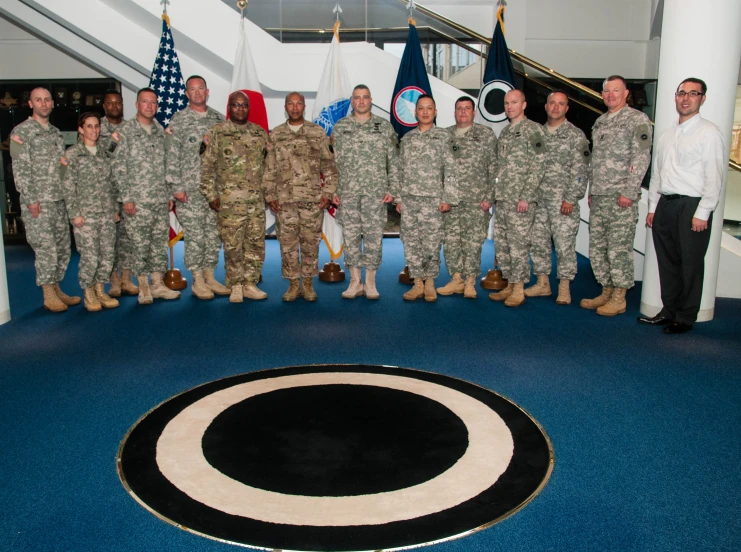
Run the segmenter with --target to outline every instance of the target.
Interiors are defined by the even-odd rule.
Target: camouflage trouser
[[[121,204],[119,204],[120,221],[116,225],[116,231],[114,261],[114,269],[118,271],[125,269],[131,269],[133,263],[132,259],[133,255],[132,244],[130,239],[126,230],[126,225]]]
[[[237,284],[257,284],[261,273],[265,254],[265,206],[261,203],[234,203],[222,204],[218,216],[218,227],[221,238],[224,244],[224,252],[226,277],[226,285],[230,287]]]
[[[405,252],[405,257],[409,270],[409,274],[411,278],[434,279],[439,275],[440,259],[440,252],[443,236],[443,217],[439,210],[440,200],[436,198],[408,196],[404,196],[402,202],[401,224],[400,230]]]
[[[116,233],[114,217],[110,212],[104,214],[84,215],[84,224],[82,228],[73,227],[77,248],[80,254],[78,277],[81,289],[87,289],[98,283],[108,283],[111,274],[114,258],[114,250]]]
[[[635,283],[633,247],[638,217],[638,204],[635,200],[629,208],[621,208],[617,203],[618,196],[593,196],[590,212],[590,259],[593,271],[598,282],[604,287],[631,288]]]
[[[487,236],[491,215],[488,211],[481,210],[480,203],[462,203],[456,206],[452,206],[448,213],[443,214],[444,230],[444,252],[446,264],[449,274],[459,273],[465,275],[477,276],[480,272],[482,246]]]
[[[221,242],[217,228],[216,213],[209,206],[204,196],[199,191],[188,195],[188,201],[184,203],[176,202],[176,215],[183,228],[185,245],[184,262],[187,269],[193,271],[200,271],[213,269],[217,266]]]
[[[324,211],[318,207],[319,203],[307,202],[297,202],[293,203],[280,203],[280,209],[276,214],[276,235],[281,245],[282,275],[284,279],[312,278],[318,274],[318,254]]]
[[[41,202],[41,211],[38,218],[33,218],[26,205],[22,205],[22,217],[25,228],[27,241],[33,249],[35,254],[36,284],[39,286],[47,284],[56,284],[64,278],[71,254],[70,226],[65,206],[64,201]]]
[[[135,275],[148,274],[155,272],[165,272],[167,268],[167,250],[169,238],[169,212],[167,203],[150,205],[136,204],[136,215],[124,215],[127,233],[132,245],[132,269]]]
[[[536,203],[530,203],[528,211],[524,213],[517,213],[517,200],[504,201],[500,200],[496,203],[495,224],[495,248],[496,256],[504,277],[512,283],[522,283],[530,280],[530,269],[528,255],[531,228],[533,223],[536,207]]]
[[[387,205],[383,203],[381,198],[365,197],[353,197],[343,196],[341,204],[338,208],[336,217],[337,223],[343,227],[344,245],[344,263],[346,267],[364,268],[371,270],[377,270],[381,265],[383,231],[387,221]]]
[[[531,240],[530,253],[533,265],[533,271],[536,275],[541,274],[550,275],[552,268],[552,256],[551,237],[556,248],[558,280],[573,280],[577,271],[577,262],[575,246],[576,238],[580,223],[580,209],[578,203],[574,205],[572,213],[568,215],[561,214],[562,200],[546,199],[541,199],[535,208],[535,216],[531,232]]]

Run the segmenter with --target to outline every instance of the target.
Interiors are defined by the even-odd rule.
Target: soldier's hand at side
[[[326,209],[330,206],[331,202],[329,198],[325,197],[321,197],[319,203],[319,209],[322,210]]]
[[[588,197],[588,206],[591,207],[592,203],[592,197],[591,193]]]
[[[176,200],[182,203],[186,203],[188,200],[187,196],[187,192],[183,191],[184,192],[180,192],[173,194]]]
[[[272,211],[276,213],[280,211],[280,204],[278,200],[274,200],[268,203]]]
[[[396,212],[400,214],[402,213],[402,204],[400,203],[398,203],[395,208]]]
[[[626,208],[630,207],[633,203],[633,201],[621,195],[618,199],[618,205],[622,208]]]
[[[37,202],[28,206],[28,208],[33,218],[38,218],[41,211],[41,207],[40,203]]]
[[[705,231],[708,227],[708,221],[693,217],[691,223],[692,221],[692,231],[696,232]]]
[[[175,202],[173,200],[169,200],[168,203],[168,211],[173,211],[175,206]]]
[[[78,216],[73,218],[72,223],[78,229],[83,227],[84,225],[84,219],[82,216]]]
[[[383,198],[383,203],[388,204],[393,202],[394,198],[390,193],[386,193],[384,197]]]
[[[448,212],[452,209],[451,208],[450,204],[442,202],[441,202],[439,206],[439,212],[444,213]]]
[[[334,205],[339,206],[341,203],[340,197],[337,195],[333,195],[332,202]]]
[[[118,212],[114,212],[114,221],[115,223],[119,223],[121,220],[121,218]]]
[[[136,206],[134,202],[123,203],[123,209],[126,214],[131,216],[136,214]]]
[[[646,225],[650,228],[652,228],[653,224],[654,217],[655,213],[648,213],[646,219]]]
[[[529,207],[529,203],[523,200],[519,200],[517,204],[517,212],[520,213],[524,213],[528,212]]]
[[[561,214],[565,216],[569,216],[572,214],[574,205],[566,201],[562,201],[561,211],[560,209]]]
[[[491,203],[484,201],[482,201],[480,205],[482,211],[487,211],[491,209],[492,205]]]
[[[220,209],[220,198],[217,198],[210,202],[209,203],[209,207],[213,210],[218,212]]]

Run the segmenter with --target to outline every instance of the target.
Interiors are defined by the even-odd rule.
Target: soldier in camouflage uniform
[[[231,288],[230,302],[241,303],[244,297],[258,300],[267,298],[267,294],[257,288],[264,260],[265,246],[265,201],[262,186],[263,167],[268,139],[265,130],[258,125],[247,121],[249,110],[249,99],[242,91],[231,93],[228,105],[230,120],[218,124],[209,131],[203,141],[207,145],[201,159],[200,191],[212,209],[218,213],[218,228],[223,242],[227,283]]]
[[[651,160],[652,131],[649,119],[645,114],[626,105],[629,92],[624,79],[619,76],[611,76],[604,81],[602,95],[609,112],[597,118],[592,130],[593,152],[590,170],[590,259],[596,279],[603,286],[602,293],[594,299],[583,299],[580,304],[583,308],[596,309],[599,315],[612,316],[626,312],[625,294],[634,284],[633,245],[638,217],[638,204],[641,194],[641,184]]]
[[[35,252],[36,284],[42,287],[45,308],[53,312],[65,312],[68,306],[79,304],[81,298],[68,296],[61,291],[59,284],[64,277],[71,253],[70,230],[63,199],[60,174],[64,150],[64,141],[61,132],[48,122],[54,104],[50,92],[43,88],[36,88],[30,94],[29,104],[33,116],[11,130],[10,151],[16,187],[20,194],[21,211],[28,241]]]
[[[126,230],[133,246],[133,268],[137,274],[139,286],[138,304],[152,304],[153,298],[178,299],[181,293],[168,289],[163,282],[163,274],[167,269],[167,247],[169,231],[169,211],[171,194],[165,180],[165,131],[154,117],[157,110],[157,97],[153,89],[145,88],[138,91],[136,104],[137,116],[123,123],[111,137],[117,144],[113,159],[113,174],[119,200],[123,205]],[[150,288],[149,274],[152,279]]]
[[[84,306],[89,312],[99,311],[103,308],[114,308],[119,306],[119,302],[106,294],[104,286],[108,281],[113,267],[116,231],[115,226],[119,217],[112,180],[110,154],[97,145],[100,131],[100,119],[96,113],[84,113],[79,117],[78,130],[83,142],[69,148],[65,154],[62,189],[68,216],[74,228],[75,239],[80,256],[78,278],[84,293]]]
[[[568,108],[568,97],[562,91],[554,91],[549,94],[545,108],[548,119],[543,127],[546,147],[546,173],[540,185],[531,236],[530,253],[533,265],[533,271],[537,277],[537,283],[525,290],[525,297],[551,296],[549,277],[552,267],[552,238],[556,249],[559,284],[559,292],[555,303],[561,305],[571,304],[570,283],[576,275],[577,263],[575,244],[580,222],[580,210],[578,202],[585,194],[587,182],[586,172],[590,155],[589,144],[583,132],[565,119]]]
[[[231,291],[215,279],[213,270],[217,267],[221,243],[217,227],[216,212],[210,208],[199,188],[201,183],[200,175],[201,161],[200,156],[206,145],[204,137],[211,128],[223,120],[222,116],[207,106],[208,90],[205,80],[199,76],[191,76],[186,81],[186,95],[189,101],[188,107],[174,114],[166,130],[166,179],[177,202],[177,217],[184,230],[185,242],[184,262],[186,267],[193,275],[192,294],[201,300],[213,299],[214,293],[227,296]]]
[[[339,181],[333,201],[338,206],[337,221],[343,228],[345,263],[351,274],[350,285],[341,297],[351,299],[364,294],[370,299],[379,299],[375,283],[376,272],[381,265],[383,230],[388,218],[386,205],[394,200],[389,189],[398,187],[396,181],[399,176],[397,137],[390,122],[371,113],[372,99],[368,86],[357,85],[353,91],[351,101],[353,113],[337,122],[333,129],[331,140],[334,148],[339,176]],[[361,267],[366,269],[365,285],[361,280]]]
[[[422,297],[430,303],[438,300],[433,280],[439,275],[441,246],[443,237],[443,219],[453,206],[459,204],[459,192],[456,174],[456,164],[453,155],[453,140],[450,133],[434,124],[437,112],[433,98],[427,94],[418,97],[415,112],[419,126],[403,135],[400,146],[400,158],[402,171],[401,186],[398,191],[392,191],[401,219],[400,230],[410,277],[414,278],[414,287],[403,295],[403,299],[412,301]]]
[[[125,231],[125,225],[122,214],[122,206],[119,202],[118,207],[119,219],[116,224],[115,255],[113,269],[110,280],[111,284],[108,294],[113,297],[118,297],[123,293],[130,295],[138,295],[138,287],[132,282],[132,259],[133,253],[131,243]],[[109,154],[113,154],[118,145],[111,137],[123,120],[123,100],[120,92],[116,90],[108,90],[105,94],[103,104],[105,115],[100,122],[100,135],[97,145]]]
[[[496,252],[504,278],[509,280],[508,287],[498,293],[489,294],[489,299],[497,301],[504,300],[506,306],[517,307],[524,303],[524,282],[529,280],[530,270],[528,255],[531,228],[533,223],[539,188],[545,172],[546,150],[542,127],[525,116],[524,111],[527,105],[524,93],[519,90],[512,90],[505,95],[504,106],[510,124],[501,132],[498,143],[498,173],[495,191],[496,206],[495,223],[495,236]]]
[[[263,177],[265,197],[276,217],[276,234],[281,246],[282,276],[290,281],[289,287],[283,297],[283,301],[293,301],[301,295],[308,301],[316,301],[317,297],[313,287],[312,278],[318,274],[318,254],[324,210],[329,206],[337,186],[337,170],[327,135],[321,127],[304,119],[305,103],[303,95],[293,91],[286,96],[285,107],[289,120],[275,128],[270,134],[266,167]],[[322,174],[325,179],[322,188]]]
[[[490,128],[473,122],[475,108],[473,100],[466,95],[455,102],[455,124],[447,129],[453,137],[453,155],[456,161],[458,181],[460,192],[458,205],[453,207],[444,217],[444,251],[446,264],[451,277],[450,282],[436,291],[441,295],[464,294],[464,297],[473,299],[477,297],[475,282],[480,270],[481,250],[487,235],[491,216],[490,210],[494,202],[494,186],[496,175],[496,137]]]

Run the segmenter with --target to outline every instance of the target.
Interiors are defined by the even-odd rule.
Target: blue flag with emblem
[[[182,76],[179,60],[175,48],[170,27],[169,17],[163,13],[162,18],[162,32],[157,55],[153,67],[149,85],[156,92],[158,99],[158,109],[155,117],[163,126],[167,127],[173,115],[187,106],[188,100],[185,94],[185,83]]]
[[[402,57],[393,94],[390,110],[391,115],[390,120],[399,138],[418,125],[415,115],[416,101],[423,94],[432,95],[430,84],[422,54],[421,45],[415,25],[410,21],[407,43]]]

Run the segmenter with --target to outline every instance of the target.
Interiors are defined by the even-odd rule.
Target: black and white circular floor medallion
[[[539,424],[515,404],[488,389],[443,375],[395,367],[363,365],[320,365],[276,369],[235,376],[202,385],[165,401],[139,420],[122,442],[117,459],[119,476],[130,494],[154,515],[190,532],[238,545],[269,550],[336,551],[399,550],[456,538],[486,527],[519,510],[545,486],[554,464],[550,442]]]

